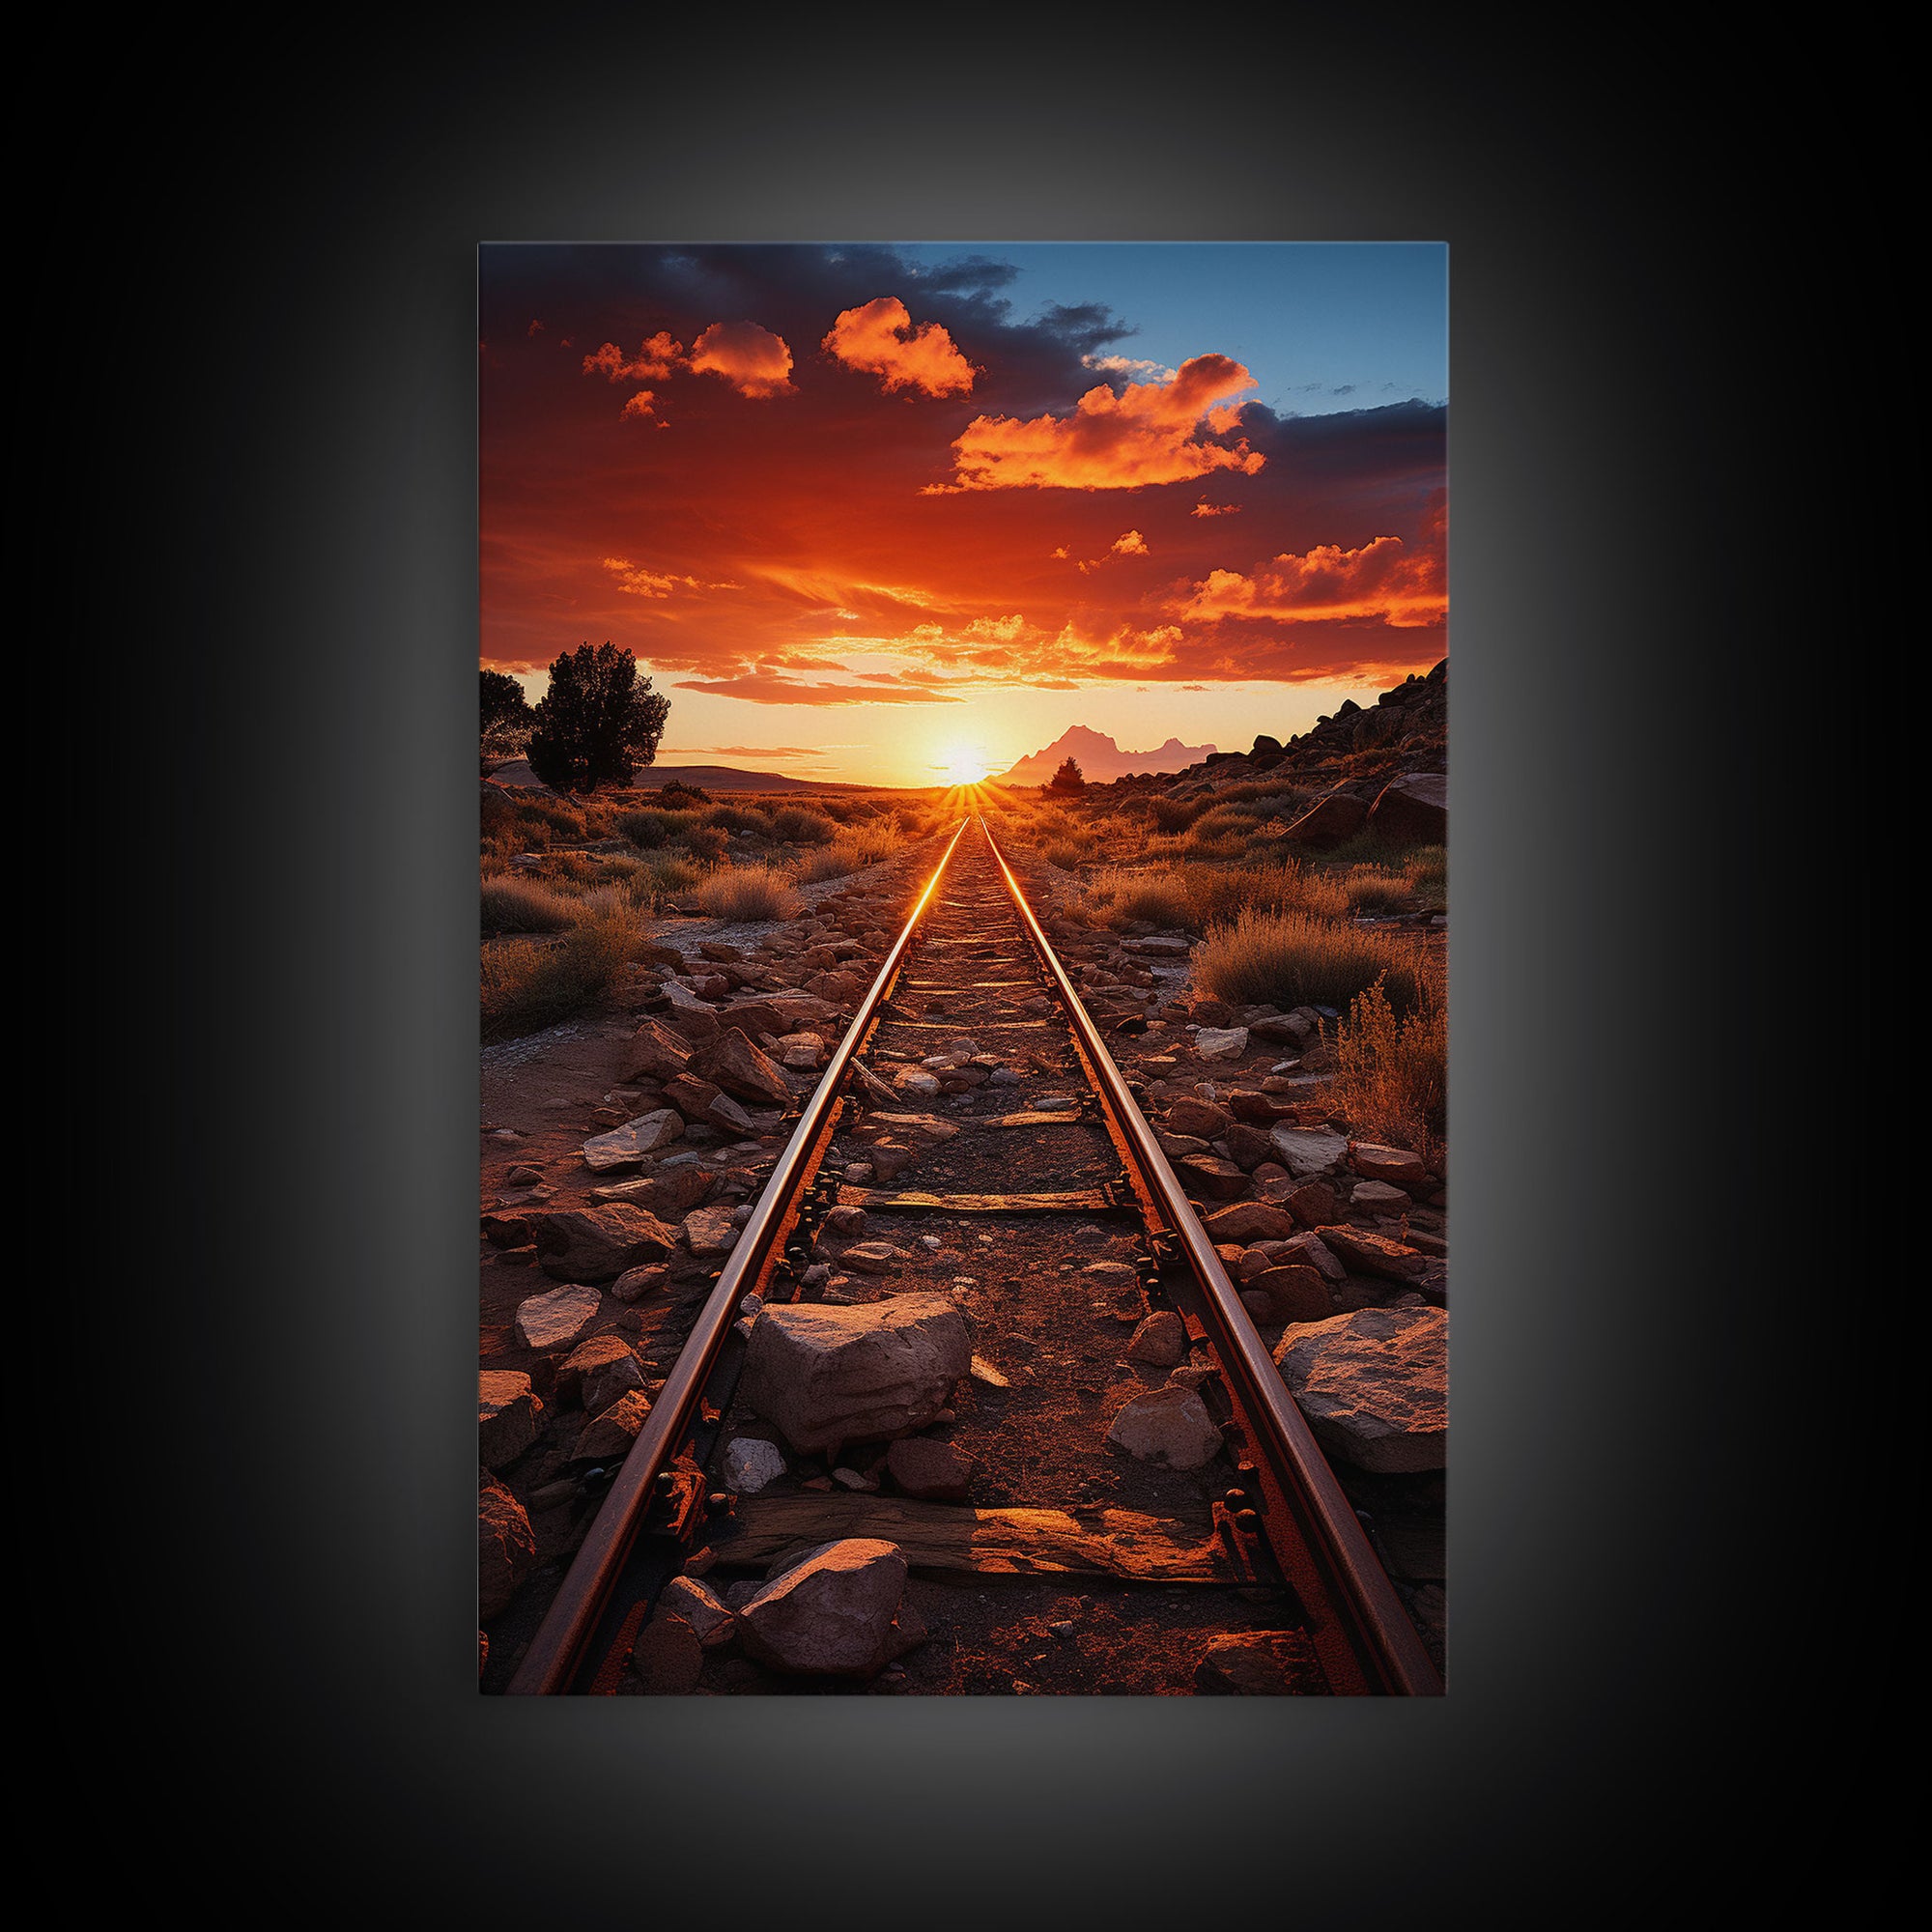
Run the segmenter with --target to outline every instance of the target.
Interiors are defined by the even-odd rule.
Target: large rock
[[[663,1221],[678,1220],[707,1200],[718,1179],[716,1171],[693,1160],[664,1166],[655,1174],[594,1191],[593,1197],[603,1201],[619,1200],[628,1202]]]
[[[643,1388],[643,1377],[635,1349],[624,1336],[609,1333],[580,1343],[557,1368],[558,1395],[578,1400],[588,1414],[597,1414],[628,1391]]]
[[[923,1500],[965,1501],[969,1495],[971,1480],[978,1466],[976,1459],[953,1444],[922,1435],[896,1439],[888,1451],[887,1467],[897,1487],[908,1495]]]
[[[600,1172],[637,1165],[682,1135],[685,1122],[675,1110],[667,1107],[635,1118],[614,1130],[587,1139],[581,1148],[585,1165]]]
[[[1293,1235],[1296,1226],[1293,1217],[1284,1208],[1263,1201],[1243,1201],[1234,1203],[1204,1217],[1204,1226],[1215,1246],[1230,1244],[1239,1246],[1262,1240],[1285,1240]]]
[[[792,1092],[778,1065],[735,1027],[724,1031],[715,1044],[705,1050],[694,1070],[739,1100],[766,1106],[790,1107]]]
[[[723,1463],[724,1481],[728,1489],[746,1494],[755,1493],[787,1473],[787,1465],[778,1445],[761,1437],[737,1437],[726,1445]]]
[[[1428,1257],[1384,1236],[1339,1223],[1322,1231],[1322,1240],[1350,1270],[1407,1285],[1425,1272],[1430,1264]]]
[[[478,1422],[479,1459],[490,1470],[499,1469],[523,1454],[536,1438],[543,1413],[543,1404],[534,1394],[529,1377],[518,1371],[478,1372]]]
[[[1341,843],[1361,831],[1368,822],[1369,809],[1358,797],[1337,790],[1318,801],[1314,807],[1286,829],[1285,837],[1310,846],[1326,846]]]
[[[478,1498],[479,1564],[479,1615],[486,1620],[506,1608],[524,1580],[536,1566],[537,1556],[535,1538],[524,1509],[508,1490],[492,1480],[480,1484]]]
[[[1297,1235],[1281,1244],[1281,1252],[1274,1257],[1277,1265],[1305,1265],[1314,1269],[1332,1285],[1339,1285],[1347,1279],[1347,1269],[1318,1233],[1310,1231]]]
[[[1139,1324],[1129,1342],[1126,1352],[1129,1359],[1164,1368],[1172,1368],[1183,1360],[1188,1353],[1188,1340],[1184,1323],[1180,1316],[1172,1311],[1162,1310],[1150,1315]]]
[[[628,1086],[647,1079],[664,1084],[684,1071],[693,1048],[683,1037],[655,1020],[646,1020],[626,1043],[618,1061],[618,1083]]]
[[[672,1577],[660,1594],[656,1610],[681,1619],[691,1628],[704,1649],[716,1648],[729,1642],[735,1633],[735,1615],[700,1581],[685,1575]]]
[[[753,1410],[777,1426],[797,1450],[813,1453],[845,1442],[906,1435],[936,1420],[955,1381],[967,1375],[972,1355],[965,1317],[948,1296],[909,1294],[876,1304],[846,1307],[804,1304],[765,1308],[757,1318],[752,1332],[738,1394]]]
[[[1220,1137],[1234,1124],[1235,1117],[1227,1107],[1183,1094],[1171,1102],[1164,1125],[1174,1134],[1192,1136],[1210,1142]]]
[[[757,1662],[786,1673],[869,1678],[907,1646],[897,1623],[907,1572],[906,1558],[895,1545],[875,1539],[846,1539],[818,1547],[777,1576],[737,1611],[744,1650]]]
[[[1287,1323],[1303,1323],[1326,1320],[1335,1314],[1333,1295],[1325,1278],[1311,1265],[1290,1264],[1269,1268],[1248,1279],[1245,1288],[1267,1296],[1274,1319]]]
[[[618,1461],[625,1457],[650,1413],[650,1403],[640,1389],[630,1389],[591,1419],[580,1434],[572,1452],[573,1460],[582,1462]]]
[[[740,1231],[732,1218],[732,1209],[727,1204],[699,1208],[687,1215],[683,1223],[684,1236],[692,1255],[710,1259],[729,1253],[736,1245]]]
[[[1169,1384],[1133,1399],[1115,1415],[1106,1438],[1138,1459],[1183,1471],[1204,1467],[1222,1448],[1222,1435],[1197,1392],[1190,1387]]]
[[[666,1086],[665,1096],[687,1121],[701,1122],[741,1137],[753,1132],[753,1124],[740,1104],[714,1083],[686,1072]]]
[[[1411,1151],[1357,1141],[1350,1146],[1350,1160],[1356,1173],[1366,1179],[1405,1188],[1414,1188],[1424,1186],[1431,1178],[1420,1156]]]
[[[1276,1124],[1271,1134],[1277,1156],[1295,1178],[1304,1179],[1338,1173],[1348,1161],[1349,1143],[1343,1136],[1324,1128],[1299,1128],[1282,1122]]]
[[[1368,815],[1371,828],[1395,841],[1447,844],[1448,786],[1446,776],[1431,774],[1410,774],[1392,781],[1378,797]]]
[[[1405,1473],[1445,1467],[1447,1439],[1447,1315],[1425,1306],[1360,1310],[1287,1329],[1273,1357],[1289,1389],[1320,1440],[1347,1461],[1373,1473]]]
[[[514,1316],[514,1328],[522,1346],[539,1352],[550,1352],[574,1344],[598,1315],[603,1295],[593,1287],[572,1283],[521,1301]]]
[[[1192,1038],[1196,1056],[1203,1060],[1236,1059],[1245,1052],[1248,1044],[1248,1030],[1244,1028],[1211,1028],[1203,1026]]]
[[[531,1217],[534,1241],[543,1271],[557,1279],[574,1282],[611,1281],[630,1268],[665,1259],[676,1245],[676,1233],[651,1214],[628,1203],[617,1202],[587,1208],[559,1210]]]

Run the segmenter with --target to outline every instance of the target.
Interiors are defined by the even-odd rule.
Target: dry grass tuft
[[[697,887],[696,897],[701,908],[710,915],[731,921],[763,921],[788,919],[798,912],[803,903],[788,873],[763,864],[716,869]]]
[[[1418,1007],[1428,967],[1422,942],[1404,934],[1365,928],[1300,911],[1269,912],[1251,909],[1243,910],[1231,923],[1215,923],[1194,954],[1196,983],[1210,994],[1237,1005],[1269,1004],[1285,1009],[1303,1005],[1344,1008],[1380,978],[1393,1009],[1406,1014]]]
[[[837,836],[838,828],[819,811],[804,807],[785,807],[776,812],[771,823],[771,832],[775,838],[789,843],[818,845],[830,844]]]
[[[1433,1165],[1438,1161],[1445,1148],[1446,1113],[1447,1006],[1437,977],[1427,973],[1420,979],[1418,1003],[1408,1013],[1398,1016],[1378,980],[1355,998],[1334,1039],[1338,1074],[1330,1094],[1345,1116],[1365,1133],[1412,1150]]]
[[[562,940],[510,939],[485,950],[481,964],[481,1007],[484,1037],[498,1037],[526,1034],[566,1019],[600,998],[623,972],[643,936],[639,914],[614,895],[597,895],[585,903],[585,914]]]
[[[564,931],[577,923],[579,907],[571,897],[537,880],[508,875],[486,876],[481,885],[481,926],[485,932],[544,933]]]

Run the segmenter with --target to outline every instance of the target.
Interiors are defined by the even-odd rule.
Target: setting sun
[[[977,784],[987,776],[991,768],[982,752],[977,747],[952,745],[939,753],[938,766],[946,782],[960,785]]]

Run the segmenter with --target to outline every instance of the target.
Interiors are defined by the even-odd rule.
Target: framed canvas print
[[[1436,1695],[1447,1674],[1447,250],[1437,243],[491,244],[480,251],[481,1222],[478,1312],[479,1686],[485,1695]]]

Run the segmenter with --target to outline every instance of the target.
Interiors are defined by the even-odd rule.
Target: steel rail
[[[697,1411],[700,1398],[736,1318],[739,1302],[770,1260],[838,1106],[848,1068],[901,966],[918,925],[970,820],[962,819],[822,1075],[674,1365],[506,1690],[510,1695],[557,1695],[569,1690],[652,1502],[659,1474],[670,1464]]]
[[[1247,1414],[1261,1422],[1269,1440],[1264,1444],[1311,1554],[1330,1577],[1335,1607],[1348,1624],[1350,1643],[1372,1688],[1384,1695],[1440,1695],[1442,1683],[1354,1513],[1267,1350],[1191,1204],[1048,941],[990,829],[976,816],[1041,960],[1058,988],[1065,1012],[1124,1140],[1179,1243],[1199,1289],[1221,1332],[1213,1338],[1220,1360]]]

